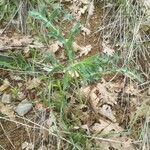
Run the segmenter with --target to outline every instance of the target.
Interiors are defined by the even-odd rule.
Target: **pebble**
[[[1,102],[5,104],[10,104],[11,102],[11,94],[4,93],[2,96]]]
[[[27,100],[26,99],[24,100],[20,103],[18,105],[15,109],[15,111],[19,116],[23,116],[29,112],[32,108],[33,107],[32,103],[31,103]]]

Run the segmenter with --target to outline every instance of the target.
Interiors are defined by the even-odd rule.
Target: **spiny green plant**
[[[31,11],[30,14],[32,16],[36,19],[43,23],[48,32],[47,35],[54,38],[63,44],[64,46],[67,58],[67,62],[63,63],[60,62],[54,54],[49,53],[49,54],[43,61],[43,66],[44,68],[46,63],[46,70],[48,70],[48,75],[50,80],[51,81],[46,84],[48,88],[44,88],[43,93],[44,91],[44,99],[47,104],[55,108],[54,109],[54,110],[59,112],[60,116],[61,123],[65,126],[67,126],[68,125],[70,121],[65,112],[66,112],[67,106],[67,99],[65,95],[67,95],[68,88],[69,88],[71,83],[75,81],[75,83],[79,83],[79,84],[84,81],[89,83],[89,82],[97,80],[103,75],[105,74],[109,74],[118,72],[122,74],[126,74],[131,78],[139,80],[141,78],[136,74],[138,73],[130,71],[126,68],[117,68],[119,67],[113,63],[116,61],[118,61],[119,57],[118,56],[110,57],[106,55],[102,55],[98,54],[91,56],[82,60],[78,60],[74,51],[73,46],[74,36],[78,33],[80,29],[80,25],[79,23],[75,24],[71,30],[65,38],[60,30],[60,28],[55,25],[53,21],[39,12],[35,11]],[[72,138],[73,142],[77,142],[78,144],[78,141],[76,141],[76,136],[75,134]],[[54,88],[57,95],[53,94],[52,95]],[[61,73],[61,77],[60,75],[58,79],[57,77],[57,73],[58,74]],[[77,78],[76,74],[77,72],[78,76]],[[41,66],[42,68],[42,64],[41,62]]]
[[[75,34],[80,30],[80,24],[78,23],[75,25],[73,27],[69,33],[68,34],[66,38],[63,36],[59,28],[55,25],[54,24],[52,20],[47,18],[39,12],[35,11],[31,11],[30,14],[32,16],[36,19],[42,22],[49,32],[48,35],[55,38],[57,40],[61,42],[64,46],[66,54],[68,58],[68,62],[64,65],[60,64],[57,60],[57,66],[61,66],[62,69],[63,67],[64,77],[64,83],[66,83],[70,76],[69,73],[70,72],[74,73],[77,72],[81,78],[87,81],[89,81],[97,79],[100,75],[100,73],[103,73],[109,70],[111,71],[113,69],[111,68],[108,69],[108,65],[110,67],[110,58],[107,56],[100,57],[100,55],[98,54],[91,57],[84,59],[86,60],[79,61],[77,62],[75,55],[75,53],[73,47],[73,43]],[[51,57],[52,61],[56,60],[55,61],[56,63],[57,58],[53,55],[53,57]],[[51,72],[54,70],[52,69],[50,72]],[[111,65],[113,65],[113,61],[112,63]],[[115,67],[115,71],[117,70]],[[50,57],[49,58],[50,60]],[[55,70],[55,67],[54,68]]]
[[[48,36],[52,37],[61,42],[64,46],[66,54],[68,58],[68,62],[64,64],[60,63],[54,54],[50,54],[45,58],[44,63],[47,61],[51,63],[51,66],[50,66],[43,64],[39,65],[35,64],[31,61],[30,62],[25,59],[24,58],[22,54],[16,54],[10,57],[1,56],[2,58],[0,64],[2,67],[6,67],[14,69],[14,67],[17,69],[26,71],[31,69],[29,68],[33,68],[37,70],[41,67],[45,67],[49,68],[48,72],[50,76],[52,76],[56,73],[59,72],[63,73],[63,78],[61,79],[65,90],[72,78],[71,75],[77,73],[79,76],[78,80],[79,79],[90,82],[91,81],[98,79],[102,74],[115,72],[116,71],[128,74],[134,78],[139,79],[135,74],[123,68],[119,69],[113,64],[112,58],[109,57],[105,55],[104,56],[100,56],[100,54],[95,55],[90,57],[83,60],[76,60],[76,56],[73,47],[73,43],[75,35],[78,33],[81,27],[80,23],[75,24],[71,30],[68,34],[67,37],[64,37],[59,27],[58,27],[54,24],[54,20],[59,14],[60,16],[61,8],[62,7],[58,6],[56,8],[48,18],[47,16],[48,14],[44,12],[31,11],[30,14],[33,18],[38,20],[43,23],[43,24],[48,31],[47,36]]]

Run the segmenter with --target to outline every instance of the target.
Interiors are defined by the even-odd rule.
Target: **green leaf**
[[[73,43],[75,34],[79,31],[81,27],[80,23],[78,23],[75,25],[74,26],[69,33],[69,34],[66,40],[64,46],[65,44],[65,47],[66,53],[70,62],[72,62],[73,61],[75,57],[75,53],[73,47]]]

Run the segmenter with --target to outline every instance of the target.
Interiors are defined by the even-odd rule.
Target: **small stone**
[[[27,100],[23,100],[22,102],[18,104],[19,105],[15,108],[15,112],[20,116],[23,116],[29,112],[32,108],[33,107],[32,103],[31,103]]]
[[[4,93],[2,96],[2,100],[1,98],[2,103],[7,104],[11,103],[11,94]]]

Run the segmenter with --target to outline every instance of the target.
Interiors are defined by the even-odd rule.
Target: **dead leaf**
[[[76,20],[79,20],[80,19],[82,14],[86,14],[85,13],[88,7],[86,4],[85,6],[81,7],[83,8],[80,8],[78,12],[75,16]]]
[[[91,45],[88,45],[84,47],[83,46],[82,50],[79,55],[80,57],[84,55],[85,56],[91,51],[92,47]]]
[[[51,46],[50,44],[49,50],[54,53],[55,53],[60,49],[58,48],[63,47],[63,44],[61,42],[57,41],[55,41]]]
[[[89,95],[89,101],[91,106],[95,113],[100,113],[111,120],[115,122],[116,121],[113,113],[111,110],[111,107],[108,106],[115,106],[113,105],[117,104],[118,93],[111,93],[111,91],[107,91],[109,90],[107,88],[109,84],[112,85],[110,84],[112,83],[108,83],[103,79],[102,78],[103,82],[102,83],[98,83],[96,86],[91,88],[90,86],[83,88],[81,88],[81,92],[83,93],[85,97],[88,97]],[[99,107],[102,106],[104,107]]]
[[[120,127],[119,126],[117,123],[113,123],[108,121],[100,120],[98,121],[101,123],[95,123],[92,127],[91,129],[93,129],[91,130],[97,133],[101,133],[101,135],[106,135],[112,133],[118,133],[123,131],[124,130]]]
[[[100,140],[98,141],[97,139],[96,143],[97,147],[98,147],[103,150],[112,150],[110,149],[115,150],[136,150],[136,149],[132,143],[131,142],[132,140],[128,138],[130,137],[112,137],[107,140],[103,139],[105,140]]]
[[[112,122],[116,122],[116,119],[112,110],[110,106],[106,104],[105,104],[100,108],[99,113],[104,116],[111,120]]]
[[[41,84],[41,80],[37,78],[33,78],[32,81],[30,78],[26,84],[26,89],[28,90],[32,90],[30,89],[36,88]]]
[[[8,79],[6,79],[2,82],[4,83],[0,86],[0,92],[2,92],[7,89],[10,85],[10,81],[9,83]]]
[[[98,112],[100,105],[100,99],[98,95],[97,94],[97,89],[95,86],[90,92],[90,100],[89,100],[92,108],[94,111],[94,112],[98,113]]]
[[[85,35],[86,33],[86,35],[90,35],[91,34],[91,30],[85,27],[82,27],[81,30],[82,31],[84,32],[81,34]],[[83,33],[84,33],[85,34],[83,34]]]
[[[17,81],[21,81],[22,79],[20,76],[12,74],[13,73],[8,74],[10,75],[11,79]]]
[[[31,43],[29,46],[31,48],[43,48],[45,46],[43,44],[38,41],[34,41],[32,45]]]
[[[49,117],[46,121],[46,125],[50,131],[50,132],[54,132],[58,130],[57,127],[56,122],[56,118],[53,112],[54,111],[51,111]]]
[[[7,115],[9,118],[14,119],[15,117],[14,112],[12,106],[8,105],[3,105],[5,104],[0,103],[0,112],[3,114]]]
[[[82,48],[81,46],[80,46],[75,42],[73,42],[73,47],[75,51],[76,52],[80,50],[81,52]]]
[[[80,57],[84,55],[85,56],[92,50],[92,46],[90,45],[88,45],[84,47],[79,46],[76,42],[73,42],[73,47],[75,51],[75,52],[80,51],[79,55]]]
[[[13,36],[10,40],[12,41],[10,46],[14,47],[23,46],[27,46],[33,42],[33,39],[29,36],[21,36],[15,35],[17,36]]]
[[[117,98],[118,95],[115,93],[108,92],[107,88],[107,84],[105,80],[103,80],[103,83],[99,83],[97,84],[97,88],[100,94],[100,98],[103,103],[106,103],[113,106],[115,104],[117,104],[117,100],[116,102]]]
[[[78,20],[80,19],[82,14],[86,14],[85,13],[88,8],[88,6],[90,2],[87,0],[82,0],[78,1],[76,0],[70,1],[70,0],[68,1],[72,3],[72,4],[69,8],[71,11],[75,19]]]
[[[110,46],[109,46],[104,43],[102,43],[103,49],[103,53],[108,54],[110,56],[112,56],[114,53],[115,52],[114,49],[110,48]]]
[[[131,81],[129,85],[128,83],[124,90],[125,93],[128,94],[133,95],[137,95],[139,93],[138,86],[136,85],[132,82]]]

